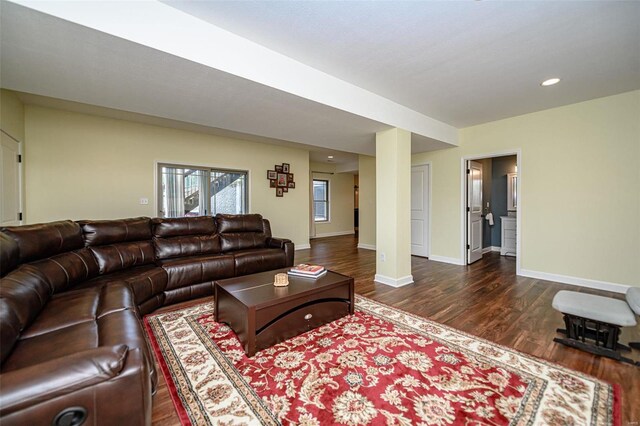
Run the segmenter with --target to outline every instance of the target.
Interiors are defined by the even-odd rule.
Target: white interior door
[[[429,165],[412,166],[411,181],[411,254],[416,256],[429,257],[429,216]]]
[[[483,228],[482,207],[482,191],[483,169],[482,164],[476,161],[468,161],[467,166],[467,263],[470,264],[482,258],[483,253],[482,246],[483,237],[482,232]]]
[[[19,143],[4,133],[0,131],[0,162],[2,170],[0,174],[0,226],[8,226],[19,225],[21,221],[20,214],[20,171],[18,159],[19,151]]]

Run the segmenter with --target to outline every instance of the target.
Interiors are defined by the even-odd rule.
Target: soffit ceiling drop
[[[453,146],[457,143],[457,129],[348,83],[344,82],[159,2],[39,2],[22,1],[2,3],[2,59],[1,63],[2,87],[21,92],[229,130],[235,132],[361,154],[375,155],[375,132],[394,127],[402,127],[412,132],[412,148],[414,152]]]

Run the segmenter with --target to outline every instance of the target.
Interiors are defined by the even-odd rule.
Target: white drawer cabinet
[[[516,217],[501,216],[501,255],[516,256],[517,249],[516,244],[516,232],[517,222]]]

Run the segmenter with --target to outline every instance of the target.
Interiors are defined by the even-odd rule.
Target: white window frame
[[[326,219],[316,219],[315,208],[316,202],[315,195],[315,191],[312,191],[313,203],[313,212],[314,222],[319,223],[330,223],[331,214],[330,191],[330,179],[319,179],[313,178],[313,184],[317,181],[326,183],[326,200],[318,200],[326,203]]]
[[[189,164],[156,161],[156,168],[155,166],[156,177],[155,181],[156,187],[156,217],[165,217],[163,209],[162,172],[162,167],[169,167],[187,169],[201,170],[208,174],[219,172],[226,173],[224,172],[245,173],[244,204],[244,209],[243,213],[250,213],[250,207],[249,202],[250,198],[249,194],[250,190],[250,174],[249,170],[235,169],[210,166],[195,165]],[[212,216],[212,211],[210,203],[210,197],[207,197],[205,212],[205,215]],[[210,190],[210,177],[207,181],[207,189]]]

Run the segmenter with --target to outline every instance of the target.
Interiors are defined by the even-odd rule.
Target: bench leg
[[[584,343],[581,341],[573,339],[557,338],[553,338],[554,342],[560,343],[564,345],[585,351],[593,354],[602,356],[626,363],[635,364],[632,359],[624,357],[619,353],[613,350],[606,348],[602,346],[596,346],[592,344]],[[640,366],[640,362],[635,365]]]

